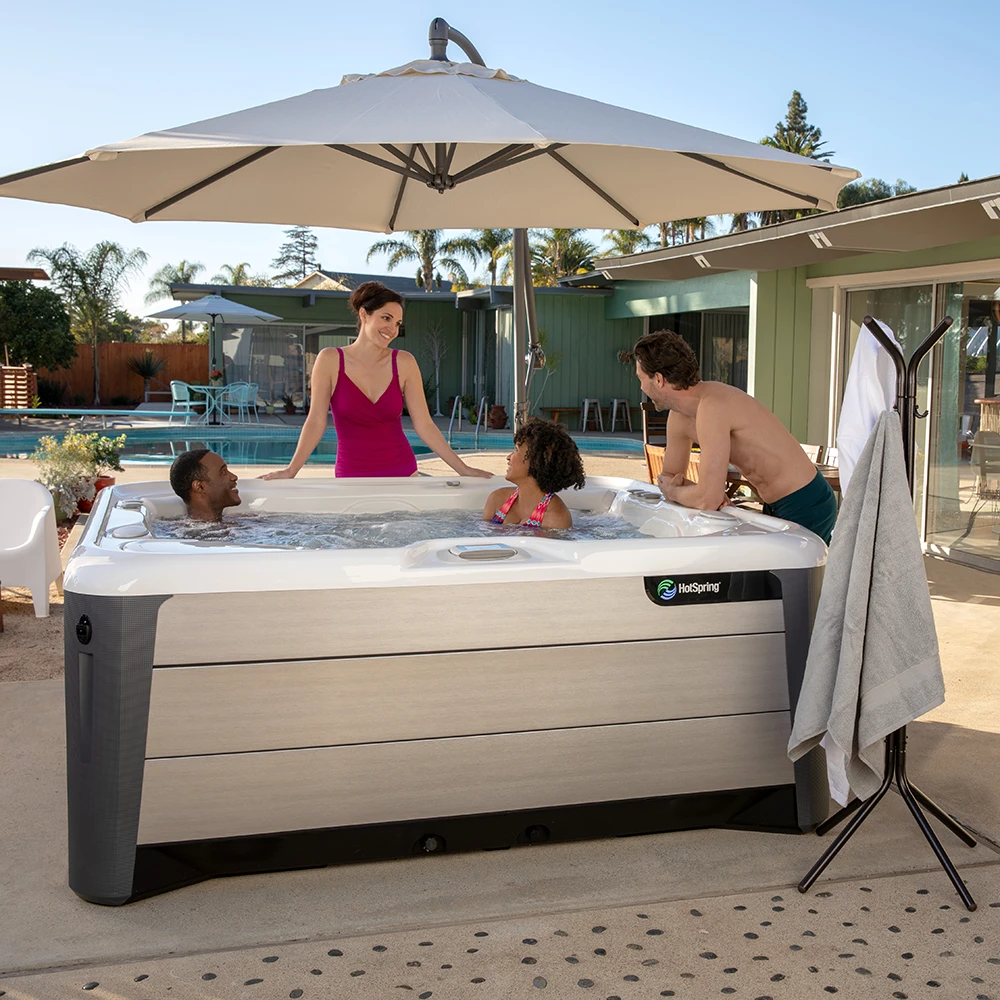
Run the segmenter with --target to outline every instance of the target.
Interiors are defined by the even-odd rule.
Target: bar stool
[[[596,426],[602,433],[604,432],[602,414],[600,400],[597,398],[586,398],[582,400],[581,411],[581,417],[580,422],[581,432],[587,432],[588,419],[594,419]]]
[[[624,398],[612,398],[610,405],[610,432],[614,433],[617,418],[621,409],[623,426],[627,428],[630,433],[632,430],[629,399]]]

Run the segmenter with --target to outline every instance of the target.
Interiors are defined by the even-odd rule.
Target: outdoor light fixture
[[[818,249],[832,248],[833,245],[831,241],[823,231],[819,231],[809,234],[809,237],[814,246]]]
[[[989,217],[994,221],[1000,221],[1000,197],[982,201],[981,206]]]
[[[706,257],[702,253],[694,256],[694,260],[701,268],[705,269],[709,269],[713,266]]]

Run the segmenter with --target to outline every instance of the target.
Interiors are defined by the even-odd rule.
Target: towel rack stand
[[[850,815],[856,813],[798,885],[798,891],[805,893],[872,812],[894,782],[899,793],[968,910],[975,911],[977,905],[957,870],[945,851],[920,807],[924,807],[968,846],[975,847],[978,842],[961,824],[908,780],[906,773],[906,726],[885,737],[885,763],[883,780],[878,790],[864,802],[857,798],[817,827],[817,835],[823,835]],[[917,406],[917,370],[921,362],[954,322],[948,315],[932,330],[906,363],[901,352],[871,316],[864,316],[863,324],[892,359],[896,369],[896,408],[900,416],[906,472],[911,498],[914,494],[915,440],[916,420],[927,416],[926,412],[920,413]]]

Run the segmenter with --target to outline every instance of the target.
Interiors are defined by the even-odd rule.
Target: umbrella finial
[[[466,36],[449,25],[445,19],[439,17],[433,19],[430,25],[428,38],[431,49],[431,60],[442,61],[448,61],[446,51],[448,42],[452,41],[459,45],[472,63],[482,66],[486,65],[478,51]]]

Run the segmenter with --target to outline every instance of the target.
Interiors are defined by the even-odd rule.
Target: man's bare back
[[[810,483],[817,471],[796,440],[769,409],[740,389],[718,382],[700,382],[685,393],[685,399],[671,410],[667,424],[667,445],[663,465],[663,476],[682,475],[687,471],[692,443],[700,446],[699,485],[710,502],[719,490],[724,491],[728,466],[733,464],[753,486],[760,499],[771,504]],[[696,500],[693,493],[680,502]]]

